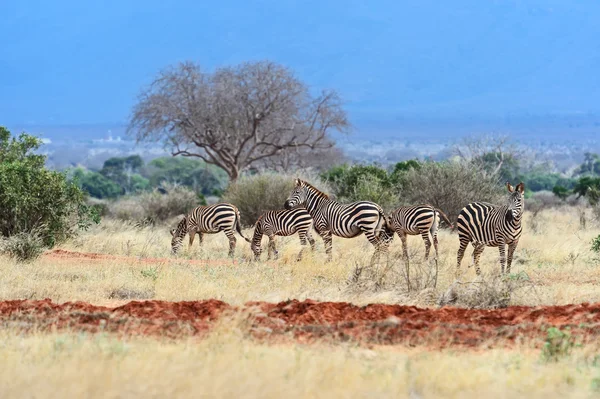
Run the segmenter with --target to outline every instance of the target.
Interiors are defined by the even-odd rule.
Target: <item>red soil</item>
[[[43,330],[105,331],[128,335],[148,335],[175,338],[187,336],[202,336],[219,320],[234,324],[248,335],[266,341],[293,339],[302,342],[328,341],[333,342],[350,340],[368,344],[389,344],[424,345],[436,347],[458,346],[467,347],[508,345],[520,341],[542,342],[547,326],[570,327],[572,335],[585,342],[597,340],[600,335],[600,304],[590,304],[544,307],[513,307],[497,310],[469,310],[456,308],[424,309],[408,306],[375,304],[362,307],[347,303],[317,302],[311,300],[282,302],[277,304],[261,302],[251,302],[242,307],[234,307],[217,300],[183,302],[135,301],[113,308],[92,305],[81,302],[70,302],[58,305],[47,299],[40,301],[19,300],[0,302],[0,325],[27,330]],[[227,318],[224,314],[241,317]]]

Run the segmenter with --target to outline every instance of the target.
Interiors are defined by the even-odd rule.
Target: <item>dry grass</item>
[[[251,262],[252,255],[248,244],[239,237],[235,264],[227,259],[227,240],[224,234],[206,235],[203,248],[199,248],[198,244],[178,258],[171,258],[168,227],[137,229],[116,221],[104,221],[101,225],[66,244],[61,248],[76,251],[129,256],[129,259],[110,260],[61,259],[45,256],[30,264],[23,265],[4,257],[0,262],[0,299],[28,298],[33,299],[51,298],[56,301],[82,300],[97,304],[117,303],[119,296],[114,292],[127,291],[143,293],[143,297],[173,301],[217,298],[236,305],[251,300],[279,301],[294,298],[352,302],[359,304],[382,302],[430,305],[432,300],[420,301],[418,292],[407,295],[405,284],[388,285],[383,290],[347,290],[346,281],[356,266],[367,265],[374,248],[362,237],[347,239],[334,238],[334,261],[324,264],[323,242],[317,237],[318,249],[313,255],[308,251],[301,263],[294,260],[300,248],[297,236],[277,239],[281,260],[268,262]],[[586,229],[580,228],[579,215],[574,208],[541,211],[537,216],[537,231],[531,232],[531,214],[526,214],[524,235],[516,253],[512,273],[526,273],[532,281],[531,287],[513,293],[510,304],[547,305],[600,301],[600,292],[597,288],[600,281],[599,262],[590,250],[591,240],[598,234],[598,224],[588,221]],[[458,236],[442,229],[440,236],[439,280],[434,296],[438,296],[453,283]],[[408,237],[412,271],[427,270],[432,266],[423,262],[424,247],[420,236]],[[496,273],[499,269],[497,249],[487,247],[482,258],[483,273]],[[397,238],[392,245],[390,275],[404,271],[400,243]],[[470,249],[462,262],[463,281],[475,280],[473,267],[469,268]],[[212,262],[205,266],[191,263],[186,259],[206,259]],[[164,258],[160,262],[146,263],[139,260],[145,258]],[[414,283],[419,276],[410,276]],[[252,236],[249,228],[244,235]]]
[[[10,331],[0,331],[2,367],[0,373],[0,397],[84,397],[88,398],[163,397],[277,398],[282,397],[391,397],[395,398],[478,397],[591,397],[600,386],[600,369],[595,351],[590,348],[580,349],[558,363],[542,362],[539,352],[521,348],[513,350],[493,350],[482,352],[437,352],[401,348],[369,349],[347,346],[261,345],[244,338],[237,330],[223,326],[205,340],[170,341],[145,338],[117,339],[109,335],[55,334],[20,336]]]
[[[299,397],[558,397],[591,397],[600,387],[600,362],[597,347],[576,348],[572,354],[555,363],[542,362],[539,350],[522,348],[479,351],[432,351],[394,347],[364,349],[349,344],[304,346],[296,343],[283,346],[259,344],[243,336],[235,322],[223,320],[209,338],[172,341],[139,337],[124,339],[102,334],[92,336],[74,333],[25,335],[9,329],[0,330],[0,397]],[[298,263],[294,259],[300,247],[297,237],[279,239],[280,261],[252,263],[249,246],[239,238],[235,264],[226,259],[227,241],[224,235],[207,236],[202,250],[197,245],[178,259],[169,257],[169,228],[135,229],[119,222],[106,222],[62,247],[68,250],[130,256],[123,260],[58,259],[46,255],[30,264],[19,264],[7,258],[0,258],[0,299],[49,298],[59,302],[81,300],[97,304],[118,304],[137,297],[170,300],[193,300],[217,298],[236,305],[251,300],[279,301],[291,298],[357,302],[381,302],[429,304],[427,295],[408,295],[403,284],[379,290],[350,290],[345,283],[355,267],[367,264],[373,250],[363,237],[350,240],[334,239],[334,262],[326,264],[321,240],[317,252]],[[526,215],[524,236],[518,250],[512,272],[525,272],[535,284],[533,289],[514,292],[510,304],[561,304],[600,300],[598,261],[590,251],[590,241],[599,232],[590,215],[586,229],[580,228],[578,210],[566,208],[539,212],[535,233],[531,229],[531,214]],[[442,230],[439,279],[435,296],[453,284],[458,237]],[[414,271],[422,267],[423,244],[419,236],[408,239]],[[489,248],[483,253],[482,268],[489,273],[498,271],[497,250]],[[402,271],[400,242],[396,240],[392,248],[393,274]],[[465,280],[474,279],[474,271],[464,259]],[[190,259],[210,259],[215,263],[204,266],[186,261]],[[138,258],[166,258],[161,262],[145,263]]]

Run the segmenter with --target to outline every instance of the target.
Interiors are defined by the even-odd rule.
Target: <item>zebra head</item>
[[[178,224],[177,228],[169,230],[172,236],[171,245],[171,253],[176,254],[182,246],[183,240],[187,231],[187,219],[185,216]]]
[[[307,199],[307,187],[308,189],[307,183],[297,178],[295,180],[295,185],[294,189],[290,195],[284,203],[284,207],[286,210],[290,210],[301,204],[305,204]]]
[[[516,222],[520,220],[524,209],[524,191],[525,187],[523,182],[519,183],[516,188],[512,186],[509,182],[505,183],[510,194],[508,200],[508,212],[507,217]]]

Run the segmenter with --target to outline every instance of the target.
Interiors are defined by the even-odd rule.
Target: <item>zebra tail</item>
[[[440,216],[443,221],[448,224],[448,225],[451,229],[453,232],[456,227],[449,219],[445,213],[439,209],[435,208],[436,212],[439,213]]]
[[[380,214],[383,219],[384,222],[382,226],[382,232],[386,234],[389,238],[393,238],[395,231],[388,217],[384,212],[380,211]]]
[[[245,239],[248,243],[251,243],[251,240],[243,235],[241,228],[241,220],[240,222],[241,217],[239,211],[235,213],[237,213],[236,222],[236,230],[241,237]]]

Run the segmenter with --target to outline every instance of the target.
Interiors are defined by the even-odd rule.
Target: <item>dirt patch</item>
[[[360,343],[389,345],[402,344],[411,346],[424,345],[436,347],[481,347],[510,345],[519,341],[542,341],[547,327],[569,328],[573,336],[583,342],[597,340],[600,335],[600,304],[590,304],[544,307],[512,307],[496,310],[470,310],[455,308],[425,309],[409,306],[374,304],[365,306],[356,306],[348,303],[318,302],[310,300],[277,303],[251,302],[241,307],[234,307],[217,300],[177,302],[153,301],[133,301],[117,307],[96,306],[81,302],[57,304],[48,299],[40,301],[21,300],[0,302],[0,322],[2,326],[30,330],[66,329],[91,332],[104,331],[128,335],[149,335],[176,338],[188,336],[203,336],[219,319],[228,320],[224,314],[242,316],[232,318],[245,333],[257,339],[269,341],[283,341],[292,339],[301,342],[330,341],[355,341]]]

